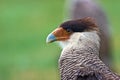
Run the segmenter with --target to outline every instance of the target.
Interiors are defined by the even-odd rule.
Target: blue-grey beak
[[[54,34],[51,33],[47,36],[46,43],[50,43],[56,41],[56,36],[55,38]]]

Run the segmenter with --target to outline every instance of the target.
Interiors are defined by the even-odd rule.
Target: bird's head
[[[79,41],[77,40],[81,38],[79,37],[87,36],[85,37],[89,39],[90,36],[90,39],[96,38],[96,36],[91,37],[93,36],[91,36],[93,32],[94,33],[98,33],[99,31],[99,30],[96,24],[95,23],[93,18],[88,17],[86,18],[85,18],[74,20],[67,21],[63,23],[57,28],[52,32],[49,34],[46,40],[47,43],[50,43],[56,41],[64,42],[69,41],[67,42],[73,41],[71,42]]]

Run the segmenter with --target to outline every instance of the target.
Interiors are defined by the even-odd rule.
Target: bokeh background
[[[46,38],[49,33],[54,29],[63,21],[64,15],[64,6],[65,0],[0,0],[0,80],[59,80],[59,73],[57,63],[60,53],[61,49],[59,47],[56,43],[48,44],[46,44]],[[112,33],[113,50],[113,54],[112,55],[114,64],[114,69],[120,74],[120,23],[120,0],[113,0],[115,1],[109,0],[100,0],[100,3],[102,7],[103,7],[107,14],[109,19]]]

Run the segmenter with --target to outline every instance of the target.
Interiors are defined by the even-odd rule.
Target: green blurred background
[[[54,43],[52,44],[46,44],[46,38],[49,33],[54,29],[63,21],[64,12],[64,0],[0,0],[0,80],[58,80],[59,78],[59,73],[57,65],[57,62],[61,51],[58,45]],[[120,74],[120,27],[119,29],[120,23],[120,9],[120,0],[114,0],[116,1],[108,0],[101,0],[100,3],[104,8],[106,11],[108,15],[111,27],[112,34],[113,48],[114,69]]]

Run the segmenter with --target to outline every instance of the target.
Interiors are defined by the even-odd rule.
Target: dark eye
[[[71,33],[73,31],[70,29],[66,29],[67,32]]]

